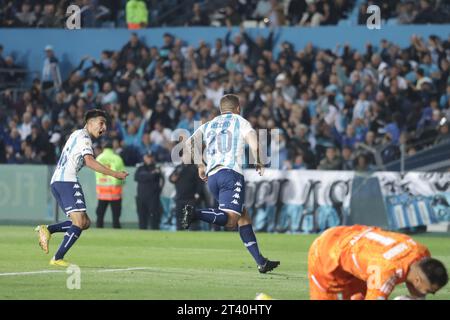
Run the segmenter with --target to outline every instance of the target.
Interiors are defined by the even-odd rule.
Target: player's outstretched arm
[[[92,155],[85,155],[84,158],[86,166],[97,172],[114,177],[115,178],[123,180],[124,179],[128,176],[128,173],[124,171],[114,171],[103,165],[96,160],[95,159]]]

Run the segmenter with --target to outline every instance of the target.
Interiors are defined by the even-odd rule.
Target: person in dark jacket
[[[144,162],[138,165],[135,174],[135,180],[137,183],[137,193],[136,202],[140,229],[148,229],[149,223],[150,221],[150,229],[156,230],[159,229],[162,211],[162,207],[160,201],[160,195],[162,190],[163,178],[161,171],[155,164],[154,156],[149,152],[144,155]]]
[[[175,185],[176,193],[175,201],[176,225],[177,230],[182,230],[181,221],[183,215],[182,210],[186,205],[190,205],[195,206],[203,194],[203,183],[199,177],[197,167],[191,164],[181,164],[175,167],[168,180]],[[198,226],[192,225],[193,229]]]

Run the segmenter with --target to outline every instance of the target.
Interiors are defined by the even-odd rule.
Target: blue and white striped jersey
[[[206,145],[205,152],[205,159],[207,165],[206,174],[209,174],[215,168],[219,166],[231,169],[243,175],[242,168],[242,164],[244,163],[245,139],[248,133],[254,130],[249,122],[239,115],[231,113],[225,113],[204,124],[198,128],[191,137],[195,141],[201,141]],[[196,137],[201,136],[201,140]]]
[[[64,147],[54,173],[50,182],[61,181],[78,182],[77,174],[84,164],[84,156],[88,154],[93,155],[92,141],[86,129],[80,129],[75,131],[71,134]]]

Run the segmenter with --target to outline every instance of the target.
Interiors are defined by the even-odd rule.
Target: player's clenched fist
[[[127,172],[123,171],[119,172],[116,172],[114,176],[114,177],[118,179],[123,180],[129,175]]]

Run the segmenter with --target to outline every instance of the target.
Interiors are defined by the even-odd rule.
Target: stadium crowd
[[[124,0],[116,1],[94,0],[48,0],[44,1],[28,0],[0,0],[0,27],[16,27],[61,28],[65,27],[66,11],[69,5],[77,5],[80,9],[81,25],[85,28],[114,27],[128,27],[134,29],[145,27],[184,25],[194,26],[225,25],[229,22],[234,26],[248,20],[263,21],[273,26],[292,25],[311,26],[337,24],[340,19],[346,18],[355,4],[354,0],[240,0],[219,1],[215,0]]]
[[[376,5],[380,7],[382,19],[386,20],[393,19],[399,24],[433,24],[448,23],[450,20],[450,4],[448,1],[438,0],[411,0],[397,1],[375,0],[369,0],[371,1],[366,1],[359,7],[358,24],[366,24],[368,15],[367,12],[367,7],[371,5]]]
[[[67,137],[75,129],[83,126],[84,111],[97,107],[107,110],[111,117],[109,136],[113,141],[114,148],[123,158],[126,165],[135,165],[149,149],[153,152],[158,162],[171,161],[171,150],[175,143],[171,138],[172,132],[178,128],[194,131],[194,121],[206,121],[219,113],[218,102],[224,93],[237,93],[240,97],[244,115],[255,128],[272,130],[278,128],[282,130],[278,143],[280,160],[274,167],[292,169],[372,170],[377,163],[377,154],[384,164],[400,157],[400,145],[404,144],[409,155],[423,148],[450,138],[449,127],[444,118],[450,116],[450,38],[444,39],[434,36],[424,39],[412,35],[410,46],[403,48],[384,40],[378,45],[367,44],[364,52],[358,52],[347,44],[332,48],[318,48],[310,44],[298,49],[288,42],[276,43],[280,30],[272,28],[268,37],[251,37],[242,26],[240,32],[233,34],[231,28],[224,39],[218,39],[211,46],[202,42],[196,48],[166,32],[162,47],[148,46],[133,33],[120,51],[103,51],[99,60],[87,55],[65,80],[59,76],[58,48],[46,47],[47,57],[43,66],[42,77],[34,79],[32,85],[18,99],[14,99],[11,90],[5,90],[1,98],[0,117],[0,163],[35,163],[54,164]],[[0,50],[0,69],[9,58],[4,56]],[[279,45],[280,52],[274,53],[275,45]]]
[[[148,27],[187,25],[185,26],[224,26],[229,23],[236,26],[245,21],[261,22],[274,27],[285,25],[295,25],[312,27],[320,25],[335,25],[353,15],[357,16],[358,24],[365,24],[368,18],[367,7],[371,5],[380,6],[382,19],[386,21],[393,18],[396,24],[416,24],[445,23],[450,20],[450,5],[448,1],[438,0],[408,0],[396,1],[376,0],[364,1],[355,12],[353,8],[360,2],[353,0],[232,0],[225,1],[215,0],[125,0],[116,1],[96,0],[49,0],[44,1],[28,0],[0,0],[0,27],[13,27],[64,28],[68,5],[76,4],[80,9],[81,25],[85,28],[109,28],[114,27],[136,29]]]

